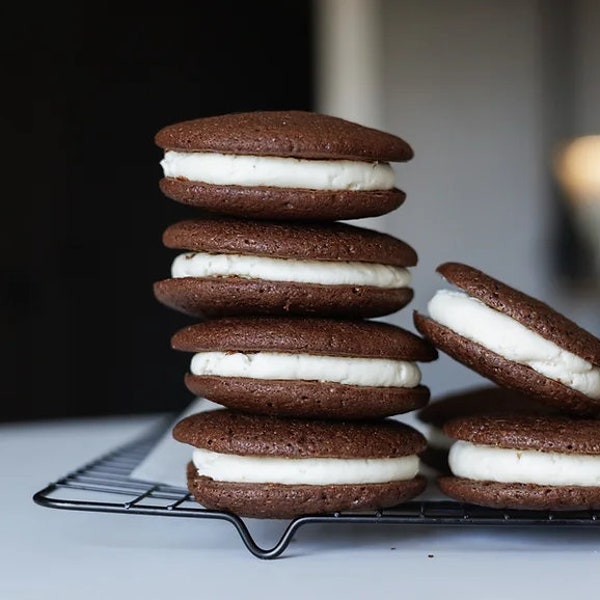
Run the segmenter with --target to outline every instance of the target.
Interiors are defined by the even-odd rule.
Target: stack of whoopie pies
[[[436,480],[442,492],[456,500],[502,509],[561,510],[600,509],[600,340],[546,304],[469,265],[448,261],[436,269],[455,289],[440,289],[427,304],[428,315],[413,312],[415,328],[440,350],[496,384],[434,400],[416,413],[418,418],[444,433],[439,444],[429,443],[427,458],[443,472]]]
[[[188,488],[201,505],[250,517],[287,518],[304,514],[391,507],[419,495],[427,484],[419,469],[419,456],[427,445],[422,433],[392,416],[423,408],[429,401],[429,389],[422,384],[418,363],[437,359],[437,350],[426,338],[389,323],[373,320],[404,308],[413,298],[410,269],[418,263],[414,248],[396,237],[340,221],[383,215],[401,206],[406,195],[396,187],[392,162],[407,162],[414,154],[402,138],[335,117],[306,111],[258,111],[200,118],[166,126],[155,135],[156,144],[164,150],[161,190],[169,198],[193,208],[192,218],[168,226],[163,235],[164,246],[176,252],[170,277],[154,283],[154,296],[164,305],[189,316],[192,322],[172,336],[172,348],[193,354],[184,383],[192,393],[222,406],[183,418],[173,429],[173,438],[194,448],[187,469]]]

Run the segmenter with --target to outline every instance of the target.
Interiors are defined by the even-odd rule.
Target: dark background
[[[193,400],[182,381],[191,356],[170,350],[170,336],[190,320],[159,304],[152,294],[152,282],[169,276],[173,253],[162,246],[161,233],[172,222],[190,216],[191,209],[162,196],[158,188],[162,151],[154,145],[153,136],[162,126],[182,120],[226,112],[274,109],[312,109],[313,101],[312,11],[310,1],[198,2],[185,6],[144,3],[141,11],[117,5],[39,8],[5,21],[4,55],[6,63],[2,120],[9,168],[5,172],[0,300],[1,325],[4,337],[1,420],[12,420],[179,410]]]

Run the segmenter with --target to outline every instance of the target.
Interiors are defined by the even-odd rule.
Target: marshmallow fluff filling
[[[543,452],[532,450],[523,451],[475,444],[458,439],[451,447],[448,460],[451,471],[456,476],[479,481],[492,481],[506,483],[518,483],[557,486],[600,486],[600,455],[563,454],[552,452]]]
[[[417,454],[399,457],[371,459],[367,458],[353,459],[329,458],[283,458],[260,456],[246,456],[218,453],[195,447],[192,457],[192,461],[199,475],[209,477],[217,481],[247,483],[275,483],[287,485],[325,485],[382,483],[412,479],[418,474],[420,462]]]
[[[254,187],[266,186],[271,187],[324,190],[388,190],[395,187],[395,172],[389,163],[343,160],[312,160],[292,158],[253,156],[214,153],[166,151],[160,163],[165,177],[177,178],[217,185],[232,185]]]
[[[237,352],[202,352],[192,355],[190,371],[193,375],[202,376],[212,375],[216,376],[249,378],[265,380],[293,380],[326,381],[349,385],[381,387],[398,387],[413,388],[421,383],[421,371],[415,362],[387,359],[326,356],[270,352],[245,353]]]
[[[409,287],[411,280],[411,273],[405,268],[388,265],[359,262],[343,262],[312,260],[299,260],[231,254],[215,254],[196,252],[179,254],[172,263],[171,272],[173,278],[190,277],[219,277],[235,276],[250,279],[259,279],[273,281],[297,282],[330,285],[363,285],[391,289]]]
[[[582,358],[565,350],[506,315],[489,307],[481,301],[462,292],[450,290],[439,290],[428,303],[429,316],[438,323],[451,329],[458,334],[479,344],[507,359],[529,367],[545,377],[559,382],[595,400],[600,400],[600,369]]]

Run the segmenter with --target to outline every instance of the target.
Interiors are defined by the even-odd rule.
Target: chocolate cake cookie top
[[[547,304],[488,275],[476,268],[459,262],[446,262],[437,267],[436,271],[448,281],[471,296],[478,299],[490,307],[505,314],[550,341],[595,365],[600,366],[600,340],[589,332],[552,308]]]
[[[211,319],[184,327],[173,335],[171,343],[173,349],[192,352],[211,351],[222,351],[257,352],[264,351],[337,356],[406,359],[417,361],[434,361],[437,357],[437,351],[428,341],[405,329],[388,323],[365,320],[343,320],[320,318],[283,317],[227,317]]]
[[[522,450],[532,450],[565,454],[600,455],[600,420],[579,418],[557,415],[516,415],[510,416],[484,415],[457,418],[447,421],[443,427],[444,432],[453,438],[475,444]]]
[[[249,456],[273,456],[293,458],[376,458],[405,456],[417,454],[425,448],[427,442],[420,432],[407,425],[392,419],[350,422],[309,419],[295,419],[250,415],[226,409],[215,409],[194,414],[179,421],[173,429],[173,437],[178,441],[219,453]]]
[[[307,111],[290,110],[286,111],[260,111],[225,114],[194,119],[172,124],[162,128],[155,134],[155,143],[163,149],[190,152],[216,152],[226,154],[290,157],[308,159],[343,159],[373,161],[409,161],[413,156],[413,150],[405,140],[397,136],[336,117]]]
[[[345,223],[289,223],[237,219],[224,217],[216,218],[208,217],[184,220],[171,225],[163,232],[163,243],[168,248],[211,253],[254,255],[275,258],[294,258],[300,260],[315,260],[377,263],[399,266],[416,266],[418,258],[416,251],[406,242],[385,233]]]
[[[529,414],[549,414],[559,412],[556,408],[539,402],[534,398],[516,390],[493,385],[485,385],[463,391],[457,391],[433,400],[426,406],[418,411],[417,417],[421,421],[435,426],[439,428],[447,421],[453,418],[494,413]]]

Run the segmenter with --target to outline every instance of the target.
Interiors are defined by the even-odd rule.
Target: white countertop
[[[0,525],[0,600],[106,600],[202,598],[212,599],[280,597],[285,598],[381,598],[389,596],[411,598],[476,598],[480,600],[531,598],[555,599],[594,597],[600,587],[600,527],[576,528],[551,527],[464,527],[460,526],[349,524],[303,526],[279,559],[259,560],[246,549],[234,527],[226,521],[62,510],[35,505],[32,494],[66,474],[147,430],[162,419],[163,415],[68,420],[0,425],[0,471],[2,478]],[[279,522],[264,521],[257,535],[278,538]]]

